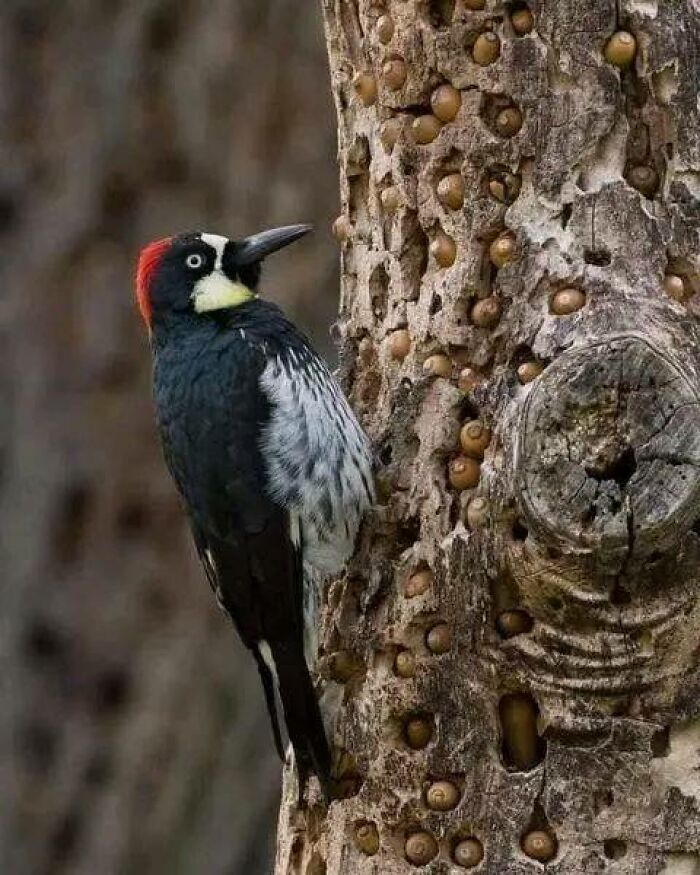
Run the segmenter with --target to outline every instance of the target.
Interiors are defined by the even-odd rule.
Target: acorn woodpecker
[[[263,257],[299,239],[311,229],[306,224],[268,230],[239,241],[208,233],[187,233],[153,242],[141,252],[136,277],[137,302],[150,334],[154,363],[154,395],[157,419],[167,465],[186,506],[196,548],[214,592],[257,662],[278,752],[284,757],[276,704],[276,685],[299,775],[300,798],[310,771],[317,775],[327,798],[330,794],[330,752],[308,664],[315,656],[315,630],[319,580],[342,569],[351,554],[359,525],[374,496],[370,445],[331,372],[306,340],[276,305],[257,296]]]

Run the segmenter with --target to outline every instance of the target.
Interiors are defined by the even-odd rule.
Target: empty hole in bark
[[[652,734],[650,745],[653,758],[662,758],[668,756],[670,749],[670,731],[668,727],[663,727]]]
[[[386,441],[381,447],[379,451],[378,455],[380,462],[384,465],[388,465],[392,462],[393,450],[392,445],[390,441]]]
[[[563,603],[560,597],[552,596],[547,599],[547,604],[552,610],[556,611],[560,611],[563,607]]]
[[[595,792],[593,799],[595,813],[598,814],[603,810],[613,805],[614,801],[614,795],[611,789],[607,789]]]
[[[468,399],[463,399],[459,405],[458,413],[461,423],[471,419],[479,419],[479,411],[475,404]]]
[[[361,173],[350,178],[349,183],[349,213],[350,219],[353,225],[361,224],[367,220],[367,201],[369,192],[368,177],[368,173]]]
[[[429,309],[429,313],[431,316],[437,314],[442,308],[442,297],[437,294],[433,294],[433,295]]]
[[[429,22],[434,27],[439,28],[448,27],[452,22],[454,14],[455,4],[455,0],[427,0],[427,5],[426,9]]]
[[[416,516],[410,516],[400,521],[397,527],[396,534],[396,540],[397,552],[401,552],[413,546],[420,538],[420,518]]]
[[[69,564],[78,558],[94,498],[91,486],[85,482],[77,482],[68,486],[59,501],[53,533],[53,551],[59,563],[65,565]]]
[[[360,771],[355,757],[348,751],[342,748],[336,748],[333,752],[333,763],[331,772],[333,780],[333,798],[348,799],[358,794],[361,788],[364,778]]]
[[[36,720],[28,722],[18,733],[18,740],[21,757],[27,769],[36,775],[44,775],[49,772],[55,761],[57,749],[57,736],[55,730],[47,723]]]
[[[499,704],[499,714],[502,744],[501,751],[504,764],[510,769],[521,771],[529,771],[543,761],[546,749],[546,742],[539,735],[537,725],[539,714],[539,706],[529,693],[519,692],[502,695]]]
[[[402,297],[406,300],[417,300],[420,292],[420,282],[427,269],[429,240],[419,222],[416,211],[406,211],[405,217],[402,227],[402,236],[400,262],[400,268],[402,287]]]
[[[131,498],[124,501],[117,510],[116,521],[116,527],[120,536],[127,539],[133,538],[143,533],[148,524],[150,515],[148,506],[140,499],[136,498]]]
[[[584,261],[588,264],[599,266],[608,266],[611,262],[611,253],[605,248],[594,249],[586,248],[584,251]]]
[[[566,229],[568,225],[572,215],[573,209],[573,205],[570,203],[564,203],[561,214],[561,224],[563,229]]]
[[[516,518],[513,522],[511,531],[513,540],[521,542],[525,541],[528,536],[528,530],[520,518]]]
[[[29,661],[42,664],[54,662],[59,660],[66,654],[66,639],[60,630],[48,620],[41,618],[37,618],[28,625],[25,633],[23,649]]]
[[[81,831],[81,820],[78,812],[74,810],[68,812],[59,822],[51,836],[50,847],[51,858],[54,864],[67,862],[73,855],[77,847]]]
[[[609,859],[616,860],[620,859],[626,855],[627,851],[627,844],[621,839],[606,839],[603,844],[604,855]]]
[[[369,287],[372,306],[374,315],[378,320],[382,320],[386,317],[388,297],[389,277],[384,266],[380,264],[372,272],[369,282]]]
[[[615,584],[610,594],[610,600],[611,604],[618,606],[630,605],[632,598],[628,590],[618,581]]]
[[[113,668],[104,671],[96,680],[94,691],[94,709],[97,714],[103,716],[114,715],[128,703],[131,689],[131,680],[127,672],[120,668]]]
[[[627,486],[637,470],[636,458],[633,447],[628,446],[614,459],[608,463],[603,465],[591,465],[585,467],[586,474],[593,479],[599,482],[612,481],[618,484],[621,489]]]

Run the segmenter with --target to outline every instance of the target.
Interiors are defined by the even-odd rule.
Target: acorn
[[[458,377],[458,388],[464,392],[469,392],[481,381],[479,375],[476,370],[471,367],[467,366],[462,368]]]
[[[511,24],[517,36],[523,36],[531,32],[534,26],[534,18],[530,10],[526,7],[514,11],[511,17]]]
[[[440,655],[450,651],[452,644],[452,633],[450,627],[445,623],[438,623],[428,630],[426,637],[426,646],[433,654]]]
[[[463,0],[463,4],[466,9],[473,11],[478,11],[484,9],[486,4],[486,0]]]
[[[406,859],[415,866],[425,866],[438,854],[438,846],[436,840],[427,832],[422,831],[413,833],[406,839],[404,851]]]
[[[480,841],[474,837],[470,837],[459,842],[455,847],[453,853],[453,859],[459,865],[465,868],[472,868],[478,865],[482,861],[484,856],[483,847]]]
[[[438,183],[436,190],[438,199],[442,205],[452,210],[456,210],[462,207],[464,200],[465,189],[463,177],[458,173],[453,173],[442,178]]]
[[[388,215],[393,215],[399,207],[400,201],[400,197],[399,192],[396,186],[389,186],[381,191],[380,198],[384,212]]]
[[[431,740],[433,731],[431,725],[425,718],[419,717],[413,717],[405,724],[405,735],[407,743],[412,749],[417,750],[425,748]]]
[[[380,131],[380,140],[384,148],[387,152],[391,152],[395,145],[403,125],[401,117],[394,117],[385,121],[382,125]]]
[[[353,236],[353,225],[349,218],[344,214],[337,217],[332,226],[332,231],[337,240],[342,243],[347,241]]]
[[[448,378],[452,372],[452,362],[445,354],[435,354],[428,357],[423,364],[423,372],[428,375],[437,377]]]
[[[451,810],[455,808],[459,802],[460,794],[459,790],[452,782],[443,780],[434,782],[426,791],[426,804],[430,809],[443,812]]]
[[[375,77],[371,73],[365,72],[360,72],[353,78],[353,86],[356,94],[365,107],[372,106],[376,101],[377,93],[377,89]]]
[[[579,289],[571,287],[567,287],[559,290],[553,296],[550,302],[550,312],[558,316],[562,316],[571,314],[581,309],[586,304],[586,298],[584,293]]]
[[[431,96],[431,107],[434,114],[441,122],[447,123],[453,121],[460,109],[462,101],[460,91],[450,84],[443,84],[434,90]]]
[[[494,199],[502,203],[509,204],[515,200],[520,192],[521,182],[519,176],[509,173],[505,173],[491,179],[488,186],[489,192]]]
[[[439,230],[430,245],[430,252],[438,265],[443,268],[451,267],[454,263],[456,258],[456,245],[454,239],[441,230]]]
[[[355,824],[353,836],[353,840],[356,847],[363,853],[369,856],[375,855],[379,850],[380,843],[378,831],[374,823],[366,821]]]
[[[519,609],[514,609],[501,612],[496,621],[496,628],[501,637],[508,639],[521,634],[525,634],[531,631],[533,626],[533,621],[528,613]]]
[[[634,59],[636,53],[637,45],[636,39],[631,33],[621,30],[613,34],[604,47],[604,56],[607,61],[615,66],[622,68],[628,67]]]
[[[523,693],[503,695],[499,704],[499,712],[502,730],[504,758],[508,764],[521,771],[531,770],[538,761],[539,751],[539,741],[537,729],[537,707],[531,696]]]
[[[528,856],[542,863],[550,862],[556,855],[557,851],[557,843],[555,837],[548,832],[543,830],[533,830],[525,835],[522,840],[521,845],[523,852]]]
[[[401,650],[396,655],[394,663],[394,671],[397,676],[406,679],[414,677],[416,669],[416,660],[413,652],[409,650]]]
[[[497,268],[501,268],[513,260],[517,254],[518,249],[516,240],[514,235],[509,232],[505,232],[494,239],[490,245],[489,250],[489,257],[491,261]]]
[[[627,182],[647,197],[652,197],[657,192],[659,184],[659,178],[657,172],[653,167],[645,165],[631,167],[627,174]]]
[[[385,45],[389,43],[394,33],[394,22],[390,15],[384,14],[376,21],[375,31],[380,42]]]
[[[438,135],[442,126],[441,122],[433,115],[425,115],[419,116],[414,119],[411,126],[411,130],[414,141],[418,144],[424,145],[432,142]]]
[[[403,593],[406,598],[413,598],[423,594],[431,587],[433,580],[432,572],[428,568],[424,568],[414,573],[403,582]]]
[[[349,651],[345,650],[340,650],[331,655],[329,662],[329,671],[331,679],[339,683],[345,683],[361,670],[362,665],[356,656]]]
[[[364,336],[360,341],[358,345],[358,354],[361,360],[365,363],[371,361],[374,355],[374,345],[372,341],[368,336]]]
[[[473,306],[470,316],[472,322],[475,326],[483,328],[492,328],[496,326],[500,320],[502,312],[501,299],[495,296],[491,296],[480,300]]]
[[[475,487],[478,483],[480,478],[480,465],[476,460],[460,455],[453,459],[448,465],[449,483],[453,488],[461,491],[466,489]]]
[[[500,55],[501,47],[500,40],[497,34],[490,31],[486,31],[478,36],[472,48],[472,55],[474,62],[481,66],[488,66],[495,62]]]
[[[541,362],[534,360],[524,362],[518,366],[517,371],[518,380],[522,384],[526,384],[531,382],[539,376],[544,371],[544,366]]]
[[[468,527],[473,530],[480,528],[484,525],[487,519],[488,503],[486,499],[482,497],[475,497],[469,503],[466,510],[466,518]]]
[[[664,291],[673,299],[681,303],[685,302],[690,296],[686,287],[686,283],[683,277],[679,275],[670,273],[665,275],[663,282]]]
[[[399,58],[393,58],[385,62],[382,69],[384,82],[391,90],[400,90],[405,83],[407,76],[407,66],[403,59]]]
[[[461,427],[459,439],[461,448],[465,455],[478,460],[483,459],[484,453],[491,440],[491,429],[479,420],[470,420]]]
[[[411,346],[411,338],[408,329],[399,329],[391,333],[389,337],[389,349],[391,357],[398,360],[402,360],[407,356]]]
[[[497,114],[494,122],[496,131],[501,137],[512,137],[521,129],[523,122],[523,117],[521,112],[515,105],[502,110]]]

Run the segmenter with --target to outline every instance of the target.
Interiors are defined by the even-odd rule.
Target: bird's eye
[[[198,253],[193,253],[188,255],[186,259],[186,263],[187,267],[193,270],[199,269],[203,266],[204,262],[204,256]]]

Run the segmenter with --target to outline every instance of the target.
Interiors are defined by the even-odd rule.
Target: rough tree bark
[[[181,508],[161,460],[150,401],[150,354],[132,297],[134,260],[144,241],[196,226],[242,235],[269,224],[308,221],[327,227],[336,206],[332,106],[323,84],[327,66],[318,10],[284,0],[10,0],[0,3],[0,565],[0,872],[10,875],[240,875],[266,875],[270,871],[280,774],[256,672],[214,601],[195,558]],[[334,254],[317,236],[267,266],[265,287],[322,343],[336,308]]]
[[[700,16],[695,0],[532,0],[529,5],[491,0],[322,0],[338,116],[343,215],[335,227],[342,241],[341,351],[345,384],[378,449],[382,497],[349,573],[328,590],[320,665],[327,687],[342,699],[335,726],[340,799],[325,810],[314,796],[307,811],[297,811],[290,779],[280,817],[278,875],[479,871],[485,873],[687,873],[700,872],[700,730],[698,698],[700,531],[700,358],[697,347],[700,162],[698,95]]]

